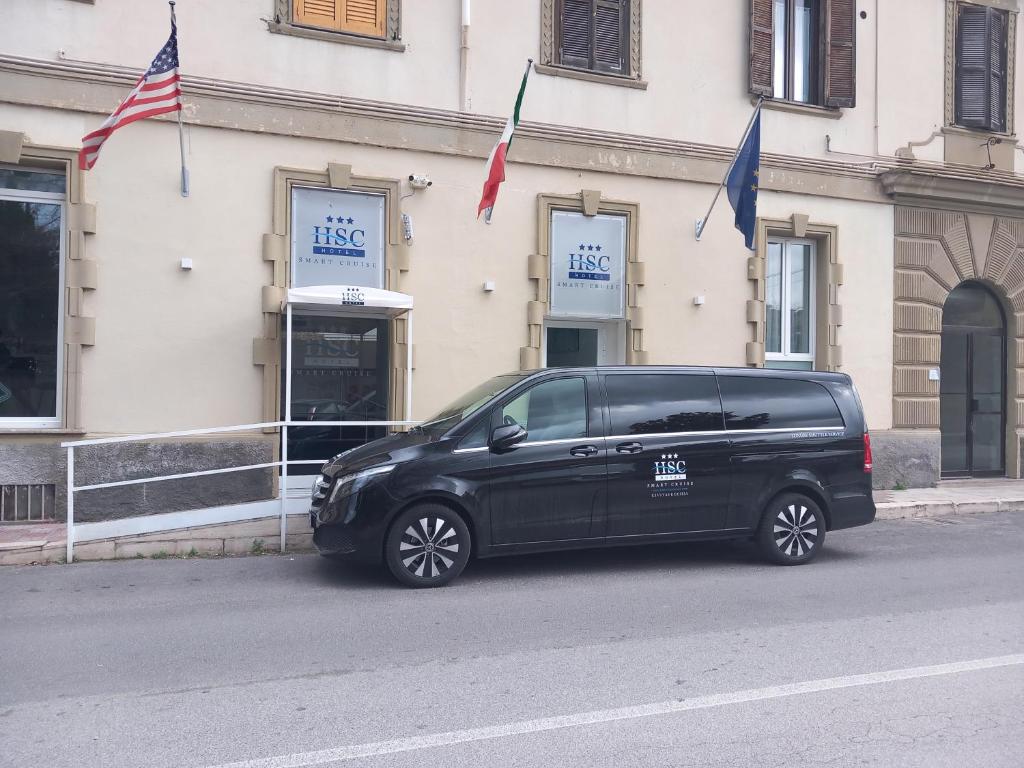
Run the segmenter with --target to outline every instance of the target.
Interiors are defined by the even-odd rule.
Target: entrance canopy
[[[332,309],[339,315],[385,315],[389,320],[405,314],[406,379],[404,412],[406,421],[410,422],[412,418],[412,344],[412,319],[413,297],[406,294],[371,287],[342,285],[321,285],[289,288],[282,303],[282,309],[286,317],[285,370],[285,422],[292,422],[292,390],[293,322],[293,309]],[[394,422],[383,421],[384,425],[394,425]]]
[[[362,314],[367,313],[394,317],[413,310],[413,297],[406,294],[375,288],[359,286],[323,285],[292,288],[288,289],[282,308],[313,308],[336,307],[346,313]]]

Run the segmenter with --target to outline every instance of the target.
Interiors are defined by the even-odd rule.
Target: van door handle
[[[581,457],[585,457],[595,455],[599,452],[598,448],[592,445],[584,445],[582,446],[578,446],[573,448],[569,451],[572,456]]]
[[[625,442],[616,445],[616,451],[619,453],[625,453],[632,454],[637,453],[643,450],[642,444],[637,442]]]

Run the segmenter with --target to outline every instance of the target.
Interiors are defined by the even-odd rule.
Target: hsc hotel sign
[[[384,232],[385,199],[383,195],[351,192],[320,188],[295,187],[292,191],[291,277],[293,287],[329,285],[343,285],[382,288],[384,283]]]
[[[551,215],[550,285],[551,289],[550,314],[554,316],[600,318],[622,318],[624,314],[624,276],[626,256],[626,217],[613,215],[584,216],[581,212],[553,211]]]

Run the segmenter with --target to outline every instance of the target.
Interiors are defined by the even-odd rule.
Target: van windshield
[[[438,432],[444,431],[454,426],[490,401],[498,394],[523,379],[526,374],[507,374],[494,377],[479,385],[458,398],[442,410],[420,425],[416,429]]]

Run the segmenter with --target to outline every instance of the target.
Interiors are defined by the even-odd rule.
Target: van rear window
[[[702,431],[719,431],[723,428],[721,405],[714,375],[686,374],[627,374],[605,376],[605,386],[609,400],[612,435],[651,434]]]
[[[719,381],[727,429],[737,430],[777,428],[842,428],[844,423],[837,405],[828,390],[816,382],[793,379],[759,377],[719,376]]]

